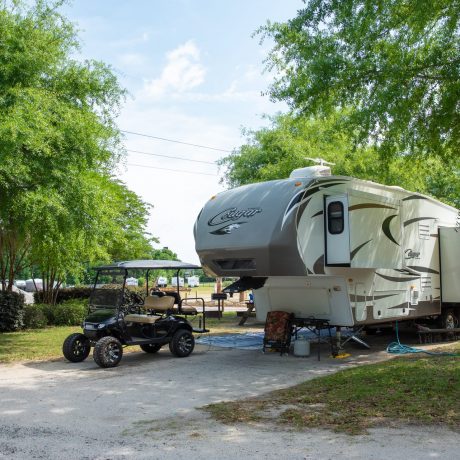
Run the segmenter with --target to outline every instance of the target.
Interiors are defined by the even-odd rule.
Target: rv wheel
[[[458,317],[456,313],[458,313],[452,308],[444,311],[441,316],[440,319],[441,324],[441,328],[446,329],[453,329],[457,327],[458,327],[459,322]]]

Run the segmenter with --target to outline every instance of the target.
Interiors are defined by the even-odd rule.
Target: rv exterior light
[[[210,200],[211,201],[215,199],[217,197],[215,195],[211,197]]]
[[[295,187],[301,186],[299,185],[302,185],[302,182],[295,182],[294,186],[295,184]]]

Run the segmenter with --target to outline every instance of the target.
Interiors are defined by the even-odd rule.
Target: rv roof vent
[[[315,165],[312,166],[301,168],[296,169],[291,172],[290,177],[294,179],[301,178],[317,177],[326,176],[331,176],[331,168],[327,166],[323,165]]]

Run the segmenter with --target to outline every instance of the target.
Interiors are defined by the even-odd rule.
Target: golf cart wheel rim
[[[73,352],[75,356],[79,356],[83,355],[86,349],[86,344],[81,340],[76,340],[74,344],[73,351]]]
[[[192,347],[192,337],[188,335],[183,335],[179,340],[177,346],[178,344],[178,348],[182,353],[186,353],[190,351]]]
[[[106,360],[111,363],[115,362],[119,359],[120,355],[120,350],[119,346],[115,343],[108,343],[106,349],[104,353]]]

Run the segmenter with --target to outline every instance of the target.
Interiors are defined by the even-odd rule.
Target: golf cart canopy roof
[[[173,270],[190,269],[200,269],[201,267],[197,265],[185,262],[178,261],[174,260],[134,260],[132,261],[123,261],[108,265],[103,266],[95,267],[95,270],[102,271],[100,270],[135,269],[152,270],[169,269]]]

